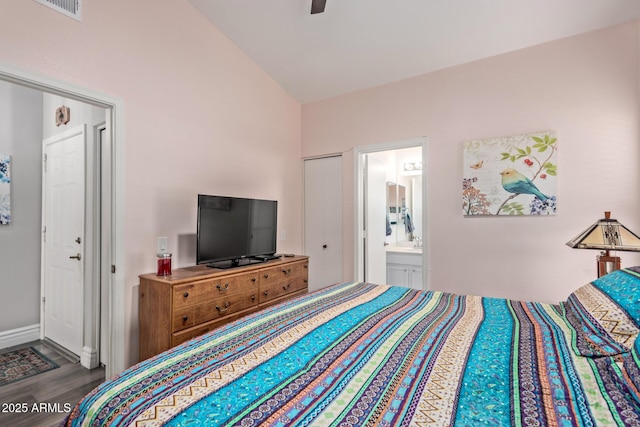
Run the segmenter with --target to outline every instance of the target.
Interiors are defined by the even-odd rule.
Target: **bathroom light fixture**
[[[421,172],[422,170],[422,162],[407,162],[403,164],[403,170],[406,172]]]

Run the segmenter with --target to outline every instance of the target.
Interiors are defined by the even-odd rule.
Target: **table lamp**
[[[620,257],[610,255],[610,250],[617,251],[633,251],[640,252],[640,237],[631,231],[615,219],[610,218],[611,212],[605,211],[605,217],[597,221],[583,232],[566,244],[572,248],[585,249],[598,249],[603,251],[597,258],[597,266],[598,278],[620,268]]]

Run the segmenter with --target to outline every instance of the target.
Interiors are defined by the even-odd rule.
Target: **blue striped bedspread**
[[[65,425],[206,426],[597,426],[639,425],[640,407],[623,391],[616,357],[589,358],[575,355],[572,327],[563,314],[563,306],[460,295],[354,282],[335,285],[242,319],[136,365],[92,391],[74,408]]]

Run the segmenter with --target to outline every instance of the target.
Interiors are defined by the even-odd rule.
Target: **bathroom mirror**
[[[400,185],[391,181],[387,181],[387,212],[389,223],[391,227],[391,235],[388,234],[394,242],[408,240],[407,237],[403,231],[404,223],[404,216],[408,210],[407,203],[407,191],[405,185]]]

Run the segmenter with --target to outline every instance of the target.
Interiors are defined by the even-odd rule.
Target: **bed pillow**
[[[640,266],[638,266],[615,271],[598,279],[593,282],[594,285],[607,295],[626,312],[633,321],[635,326],[640,325]]]
[[[640,268],[636,267],[628,269],[617,270],[586,285],[573,292],[564,304],[566,317],[576,331],[575,338],[575,348],[578,355],[587,356],[608,356],[628,352],[633,345],[640,331]]]
[[[573,328],[573,347],[576,354],[580,356],[594,357],[611,356],[625,353],[629,351],[628,347],[614,339],[607,329],[591,314],[589,310],[582,305],[579,298],[573,293],[563,305],[565,308],[565,316],[567,320]]]

